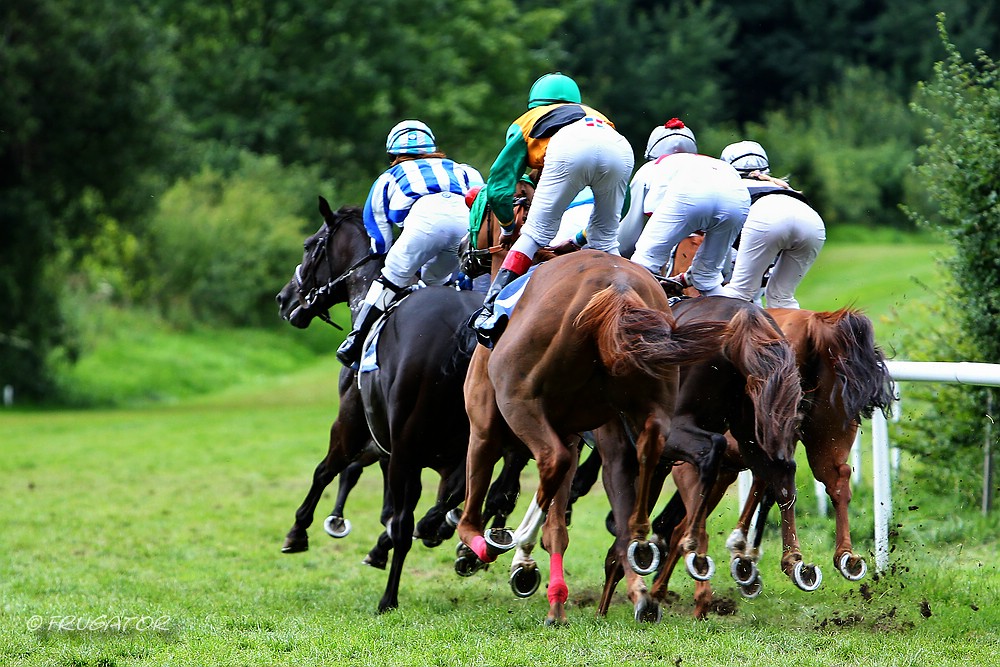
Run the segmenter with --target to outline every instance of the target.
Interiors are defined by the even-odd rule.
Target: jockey
[[[502,289],[527,271],[535,254],[556,237],[565,210],[584,187],[590,186],[594,199],[594,207],[588,226],[589,247],[617,254],[617,229],[634,159],[630,145],[615,129],[612,122],[600,112],[582,104],[579,88],[572,78],[557,72],[544,75],[535,81],[529,92],[527,110],[507,130],[505,146],[492,165],[486,187],[489,205],[503,227],[501,243],[511,249],[486,295],[483,308],[473,317],[471,324],[483,344],[490,345],[490,321],[497,296]],[[518,238],[514,241],[512,199],[517,181],[527,168],[540,169],[541,173],[527,218]]]
[[[726,162],[698,153],[694,133],[679,119],[674,118],[651,132],[645,155],[648,161],[634,175],[630,185],[630,206],[621,223],[619,241],[623,253],[658,276],[675,246],[694,231],[705,231],[705,239],[696,254],[688,273],[660,280],[669,291],[679,295],[685,287],[693,286],[703,295],[719,294],[723,279],[723,271],[729,251],[744,222],[750,206],[750,198],[735,169]]]
[[[364,341],[376,320],[385,312],[392,301],[419,271],[422,282],[429,285],[442,285],[458,270],[458,246],[466,231],[469,211],[464,199],[470,188],[483,182],[481,174],[470,166],[454,162],[438,151],[434,135],[429,127],[419,120],[403,120],[391,129],[386,140],[386,151],[392,159],[390,167],[374,182],[363,209],[364,224],[371,237],[373,253],[386,253],[385,263],[380,275],[372,284],[355,319],[354,327],[337,351],[337,357],[345,366],[357,367]],[[393,243],[392,225],[403,229]]]
[[[726,146],[720,159],[734,165],[750,193],[752,204],[741,234],[731,281],[722,288],[725,295],[749,301],[757,300],[763,279],[770,265],[774,264],[764,294],[768,307],[799,308],[794,291],[816,259],[825,241],[825,226],[821,217],[808,203],[801,193],[792,189],[785,181],[771,176],[767,154],[758,142],[742,141]]]

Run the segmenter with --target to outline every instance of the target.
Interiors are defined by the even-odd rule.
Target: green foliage
[[[73,268],[59,252],[73,248],[72,240],[93,233],[107,217],[132,222],[157,192],[157,180],[172,171],[167,149],[174,122],[169,95],[164,96],[167,68],[162,60],[158,30],[129,4],[107,0],[9,0],[0,9],[0,182],[0,384],[12,384],[21,396],[42,397],[52,388],[46,361],[52,356],[72,355],[73,337],[65,328],[59,309],[66,272]]]
[[[954,277],[958,295],[963,303],[960,321],[973,343],[975,355],[970,360],[1000,363],[1000,170],[996,169],[1000,161],[1000,72],[995,61],[980,51],[976,63],[967,62],[949,41],[941,18],[940,31],[949,57],[936,66],[934,80],[920,87],[920,102],[914,107],[931,121],[926,144],[921,151],[922,163],[917,169],[937,207],[936,215],[918,218],[921,223],[945,231],[956,245],[956,254],[948,266]]]
[[[318,194],[330,194],[332,185],[325,192],[316,188],[321,182],[317,169],[281,167],[276,157],[258,157],[246,152],[237,171],[226,177],[208,167],[192,178],[179,181],[163,197],[144,238],[148,249],[150,294],[168,320],[183,326],[196,321],[227,325],[269,325],[276,322],[274,296],[289,279],[295,266],[301,259],[301,244],[311,226]]]
[[[821,98],[798,101],[786,110],[767,113],[762,123],[749,123],[739,138],[759,141],[768,152],[773,175],[790,175],[793,186],[804,190],[830,229],[845,224],[907,226],[907,218],[897,207],[907,198],[908,174],[921,128],[918,120],[909,110],[905,99],[893,93],[885,84],[885,77],[868,69],[853,69],[846,72],[843,83],[830,86]],[[710,143],[719,143],[716,133],[708,137]],[[731,133],[722,139],[737,140]]]
[[[644,3],[633,0],[627,3],[583,2],[580,10],[572,13],[565,26],[566,34],[562,41],[567,50],[557,60],[561,68],[578,79],[586,102],[609,114],[623,135],[630,138],[640,158],[650,129],[676,115],[689,123],[696,133],[727,117],[727,103],[732,93],[724,87],[723,65],[735,57],[731,42],[734,31],[731,15],[711,0],[677,2],[645,8]]]
[[[344,183],[351,202],[363,197],[372,178],[385,163],[384,136],[402,118],[417,117],[435,129],[441,147],[461,161],[488,164],[503,141],[503,131],[516,110],[522,109],[530,82],[542,72],[560,9],[519,9],[512,0],[486,0],[474,3],[424,3],[418,6],[397,0],[326,4],[297,0],[269,3],[247,0],[222,5],[190,0],[146,0],[147,10],[165,23],[173,36],[173,51],[182,69],[174,93],[190,118],[196,137],[242,146],[257,153],[279,155],[285,163],[321,164]]]
[[[941,16],[938,27],[948,57],[936,65],[934,80],[920,86],[920,102],[913,107],[931,122],[924,145],[920,150],[921,164],[915,169],[935,210],[927,215],[913,214],[919,225],[946,233],[955,249],[943,265],[953,277],[927,319],[936,324],[912,331],[903,353],[913,360],[1000,362],[1000,172],[1000,85],[996,63],[980,52],[977,63],[966,62],[949,39]],[[995,389],[951,386],[913,389],[917,404],[925,406],[919,420],[904,429],[904,446],[924,462],[923,474],[933,483],[971,501],[982,495],[981,472],[986,424],[994,420],[985,397]]]

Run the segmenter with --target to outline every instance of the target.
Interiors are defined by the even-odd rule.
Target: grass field
[[[462,580],[453,573],[454,543],[431,549],[414,544],[403,577],[399,610],[379,617],[374,610],[385,584],[385,573],[359,565],[378,532],[379,475],[367,472],[347,508],[356,530],[344,540],[329,539],[320,523],[333,501],[329,492],[321,504],[308,553],[281,555],[280,545],[325,448],[338,364],[328,355],[289,371],[250,355],[268,369],[245,368],[238,383],[198,397],[177,388],[205,381],[212,371],[184,363],[181,382],[149,360],[141,372],[166,379],[155,395],[174,399],[138,407],[83,411],[7,411],[0,414],[0,494],[9,504],[0,521],[3,549],[0,582],[0,665],[124,666],[129,665],[605,665],[626,663],[684,665],[994,665],[1000,646],[1000,574],[995,555],[1000,536],[1000,522],[900,479],[895,486],[895,528],[889,573],[851,584],[832,570],[832,521],[815,515],[811,481],[800,475],[800,536],[806,556],[824,567],[824,585],[811,595],[794,589],[777,568],[780,547],[772,530],[761,564],[765,592],[753,602],[740,599],[723,566],[714,581],[718,596],[734,602],[736,612],[697,622],[690,617],[692,581],[679,573],[673,581],[678,596],[659,625],[638,627],[621,595],[606,619],[595,619],[594,608],[603,581],[602,558],[610,541],[602,526],[608,502],[597,489],[577,505],[566,562],[571,626],[553,629],[539,625],[547,607],[543,591],[527,601],[513,598],[506,583],[508,558],[472,578]],[[864,269],[873,281],[880,272],[897,279],[878,296],[817,296],[824,270],[840,277],[859,254],[852,248],[842,263],[832,246],[800,295],[804,307],[838,307],[848,297],[879,318],[886,304],[909,308],[905,273],[923,270],[924,258],[903,269],[900,258]],[[862,484],[851,507],[857,549],[872,551],[871,489]],[[711,554],[721,566],[727,562],[723,543],[736,515],[731,497],[710,520]],[[173,341],[183,359],[197,358],[204,341]],[[528,470],[521,506],[530,494],[534,475]],[[114,345],[124,354],[130,344],[126,335]],[[892,317],[878,325],[891,337]],[[543,573],[548,573],[544,552],[537,552]]]

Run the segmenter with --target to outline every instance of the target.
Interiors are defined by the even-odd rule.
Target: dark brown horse
[[[845,578],[855,582],[866,575],[867,566],[863,556],[854,552],[850,535],[848,509],[851,498],[849,454],[862,418],[870,418],[875,410],[888,410],[894,394],[893,382],[886,368],[884,354],[876,343],[871,321],[857,309],[845,308],[831,313],[792,309],[773,309],[768,311],[781,327],[795,351],[804,396],[800,409],[801,419],[798,431],[813,476],[824,485],[835,511],[836,531],[833,564]],[[759,531],[747,549],[748,528],[762,491],[755,479],[747,504],[743,509],[738,526],[727,542],[731,549],[746,549],[754,560],[758,555],[761,535]],[[710,498],[713,508],[745,464],[734,447],[730,447],[719,480]],[[685,507],[673,501],[653,524],[659,535],[670,539],[673,531],[683,532]],[[693,470],[679,465],[672,471],[679,498],[689,505],[698,498]],[[695,595],[697,616],[705,616],[712,602],[712,592],[707,583],[698,583]],[[751,598],[760,591],[759,582],[740,586],[741,593]]]
[[[738,439],[743,456],[752,463],[757,479],[764,480],[770,496],[780,499],[785,550],[782,566],[789,575],[797,576],[804,567],[796,534],[794,509],[795,487],[794,448],[798,406],[802,397],[793,350],[772,319],[763,310],[752,304],[722,297],[705,297],[681,301],[672,308],[678,326],[710,321],[728,321],[724,334],[715,341],[715,353],[708,359],[682,367],[679,390],[666,446],[678,449],[712,445],[726,449],[723,433],[730,430]],[[694,540],[708,541],[703,524],[689,527],[700,531],[695,535],[677,533],[665,567],[672,569],[678,558],[686,558],[689,572],[698,580],[708,580],[705,566],[693,567],[701,556],[693,550]],[[606,584],[597,613],[606,614],[617,581],[622,577],[624,559],[622,531],[616,530],[616,541],[606,559]],[[645,585],[624,567],[629,582],[629,597],[636,606],[637,619],[641,610],[655,610],[666,595],[665,581],[657,580],[650,595],[646,594]],[[605,464],[604,477],[617,527],[628,508],[618,507],[620,492],[629,482],[629,473]],[[685,463],[677,468],[690,470],[691,500],[704,497],[716,480],[706,480],[695,467]]]
[[[520,440],[530,449],[539,470],[539,485],[519,542],[533,542],[544,518],[543,541],[550,555],[549,608],[546,623],[564,623],[567,591],[561,562],[569,540],[565,520],[570,485],[577,463],[576,434],[603,426],[614,419],[621,419],[637,434],[635,455],[641,464],[636,486],[635,511],[628,522],[633,541],[643,543],[649,530],[648,501],[653,471],[662,454],[668,460],[685,460],[700,467],[707,479],[714,479],[720,453],[713,444],[674,449],[667,442],[678,378],[678,364],[694,362],[712,353],[725,323],[705,322],[675,327],[663,290],[650,272],[620,257],[590,250],[555,258],[537,268],[513,312],[507,329],[491,353],[477,346],[465,385],[466,408],[471,420],[465,509],[458,528],[460,539],[486,563],[515,544],[512,534],[491,541],[484,535],[481,511],[491,472],[505,444]],[[706,554],[702,541],[695,548],[699,555]],[[606,463],[614,458],[610,452],[601,452]]]

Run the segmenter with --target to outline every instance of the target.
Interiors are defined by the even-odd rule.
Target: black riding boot
[[[485,297],[483,307],[473,315],[470,325],[476,332],[480,343],[492,349],[492,341],[502,331],[502,327],[493,326],[491,322],[495,302],[500,292],[520,275],[509,269],[501,268],[492,283]]]
[[[360,360],[363,345],[368,334],[374,324],[385,312],[377,306],[365,302],[362,307],[356,319],[356,324],[336,352],[337,359],[345,366],[356,368]]]

